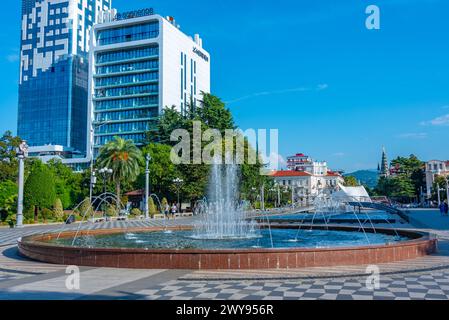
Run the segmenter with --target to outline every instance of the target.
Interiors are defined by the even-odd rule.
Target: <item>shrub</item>
[[[152,197],[149,197],[148,204],[148,208],[150,216],[152,217],[156,214],[158,213],[157,207],[155,205]]]
[[[64,212],[61,199],[57,198],[55,201],[53,208],[55,218],[59,221],[62,220],[63,216],[64,216]]]
[[[45,224],[46,223],[48,219],[53,219],[54,217],[54,212],[52,210],[45,208],[40,211],[40,216]]]
[[[106,216],[111,217],[116,216],[118,215],[118,211],[115,205],[108,205],[105,211]]]
[[[161,200],[161,205],[162,207],[161,209],[163,212],[168,204],[168,202],[167,198],[163,197],[162,202]]]
[[[134,216],[138,216],[142,215],[142,214],[141,210],[137,208],[133,208],[131,211],[131,215]]]
[[[38,209],[43,208],[48,208],[53,206],[56,196],[55,189],[54,176],[47,166],[41,163],[35,163],[32,168],[31,172],[26,180],[24,187],[24,203],[26,207],[35,207],[34,216],[35,221],[37,220],[39,212]]]
[[[87,217],[89,217],[93,216],[94,212],[94,211],[91,204],[89,200],[89,198],[85,198],[84,202],[83,202],[79,208],[77,213],[82,217],[85,215]]]

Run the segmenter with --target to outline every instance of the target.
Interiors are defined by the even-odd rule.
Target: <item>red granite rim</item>
[[[301,251],[308,252],[344,250],[360,250],[382,248],[390,248],[412,246],[434,240],[430,233],[403,229],[398,229],[376,228],[376,232],[395,235],[395,230],[399,235],[408,237],[411,239],[380,245],[370,245],[356,246],[334,247],[312,248],[303,247],[293,248],[268,248],[226,249],[160,249],[130,248],[116,247],[106,248],[67,246],[46,242],[59,236],[61,238],[67,238],[75,235],[77,231],[67,231],[59,233],[52,233],[26,236],[18,240],[19,247],[24,244],[50,248],[65,248],[73,250],[113,252],[118,252],[163,253],[190,253],[194,254],[205,253],[247,253],[294,252]],[[177,226],[175,227],[144,227],[128,228],[107,229],[85,230],[79,231],[78,236],[87,235],[114,234],[128,232],[154,232],[170,230],[172,231],[191,230],[193,226]],[[334,225],[314,225],[313,228],[318,229],[324,229],[344,231],[360,231],[357,227]],[[292,229],[292,225],[272,225],[271,228],[276,229]],[[309,225],[302,225],[303,230],[311,227]],[[365,232],[373,232],[368,227]],[[269,226],[261,225],[266,228]]]

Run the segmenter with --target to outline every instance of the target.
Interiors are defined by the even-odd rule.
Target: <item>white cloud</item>
[[[257,97],[264,96],[279,94],[293,93],[298,92],[304,92],[316,90],[317,91],[322,91],[327,89],[329,85],[325,84],[320,84],[315,87],[316,88],[305,87],[301,87],[286,89],[268,91],[264,91],[250,94],[237,98],[230,100],[224,102],[228,104],[229,104]]]
[[[422,132],[420,133],[404,133],[397,136],[398,138],[405,139],[424,139],[428,137],[427,133]]]
[[[329,87],[328,84],[319,84],[316,89],[318,90],[316,91],[321,91],[327,89]]]
[[[447,115],[440,116],[428,121],[425,121],[421,122],[421,125],[425,125],[440,126],[449,126],[449,114],[445,114]]]
[[[17,54],[10,54],[6,56],[6,59],[7,61],[12,63],[15,62],[19,61],[19,55]]]
[[[272,170],[280,170],[280,168],[287,166],[287,162],[283,156],[275,152],[271,152],[268,158],[264,153],[261,154],[263,162],[264,163],[268,164],[267,169]]]
[[[333,154],[332,155],[332,156],[337,157],[341,157],[345,156],[345,153],[341,152],[337,152]]]

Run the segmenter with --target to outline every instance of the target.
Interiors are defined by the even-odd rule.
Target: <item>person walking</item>
[[[445,217],[446,216],[448,216],[449,208],[448,204],[445,200],[445,202],[443,202],[443,207]]]
[[[170,207],[168,203],[165,204],[164,213],[166,218],[169,219]]]
[[[441,202],[439,206],[440,214],[443,216],[445,213],[445,202]]]
[[[175,203],[174,202],[171,208],[173,218],[174,216],[175,218],[175,214],[177,213],[177,207]]]

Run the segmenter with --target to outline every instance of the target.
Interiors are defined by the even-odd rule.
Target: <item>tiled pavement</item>
[[[18,257],[16,247],[12,245],[0,248],[0,299],[168,299],[222,299],[233,300],[318,299],[341,299],[345,300],[360,299],[449,299],[449,239],[447,232],[442,231],[437,233],[442,241],[440,253],[434,256],[392,264],[379,265],[380,271],[380,288],[372,290],[366,287],[367,276],[364,271],[365,266],[322,268],[281,271],[277,270],[235,271],[143,270],[133,270],[102,268],[81,268],[81,289],[73,291],[66,289],[65,284],[67,277],[64,266],[52,265],[31,261]],[[14,244],[17,237],[29,234],[61,230],[61,226],[48,226],[24,228],[19,230],[0,229],[0,246],[9,243]],[[151,225],[164,225],[165,221],[130,221],[128,222],[112,222],[97,225],[87,224],[81,228],[139,227]],[[191,223],[191,219],[170,221],[168,225]],[[65,228],[78,228],[77,224]]]
[[[223,300],[262,300],[295,299],[366,300],[391,299],[395,300],[426,299],[440,299],[445,300],[449,298],[449,269],[428,273],[393,276],[381,276],[379,289],[371,289],[366,287],[366,277],[304,280],[232,281],[183,281],[177,279],[181,271],[159,270],[123,270],[99,268],[84,268],[81,273],[81,285],[80,290],[69,290],[65,288],[66,275],[62,272],[56,272],[31,278],[0,281],[0,300],[11,299],[127,299],[200,300],[214,299]]]
[[[449,269],[441,272],[396,277],[380,277],[380,288],[372,290],[366,287],[366,278],[347,278],[294,281],[243,281],[209,282],[181,281],[173,280],[163,284],[136,292],[143,299],[177,299],[181,300],[200,299],[258,300],[295,299],[320,299],[341,300],[404,299],[449,299]]]

